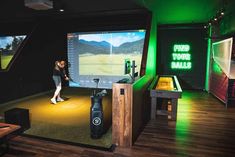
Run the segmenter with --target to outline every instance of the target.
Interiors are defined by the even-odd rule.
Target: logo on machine
[[[93,117],[92,123],[96,126],[100,125],[101,123],[101,119],[99,117],[95,117],[94,119]]]

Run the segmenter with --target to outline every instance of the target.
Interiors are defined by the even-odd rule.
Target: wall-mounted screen
[[[68,62],[70,63],[69,72],[70,76],[73,81],[68,84],[71,86],[92,87],[96,86],[93,80],[95,78],[100,78],[99,87],[102,88],[112,88],[112,83],[117,81],[123,78],[128,76],[125,75],[125,59],[135,60],[137,66],[136,71],[140,71],[145,35],[145,30],[127,30],[125,31],[96,32],[85,32],[67,33],[68,45]]]
[[[0,68],[2,69],[6,69],[8,66],[10,62],[16,53],[18,49],[22,43],[26,36],[27,35],[20,35],[16,36],[0,36]]]

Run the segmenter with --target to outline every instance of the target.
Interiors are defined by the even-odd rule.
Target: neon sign
[[[191,57],[190,50],[190,45],[186,44],[175,44],[173,47],[172,59],[171,64],[171,69],[191,69],[192,67]]]

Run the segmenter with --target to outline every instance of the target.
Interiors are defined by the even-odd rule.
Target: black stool
[[[14,108],[9,110],[8,110],[4,112],[5,120],[6,123],[20,125],[21,127],[19,131],[19,133],[22,133],[30,128],[30,124],[29,111],[28,109],[18,108]]]

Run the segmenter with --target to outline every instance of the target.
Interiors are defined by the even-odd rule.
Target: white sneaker
[[[51,103],[56,104],[57,103],[55,99],[51,98],[53,99],[49,99],[51,100]]]
[[[61,98],[57,98],[57,101],[62,102],[65,100]]]

